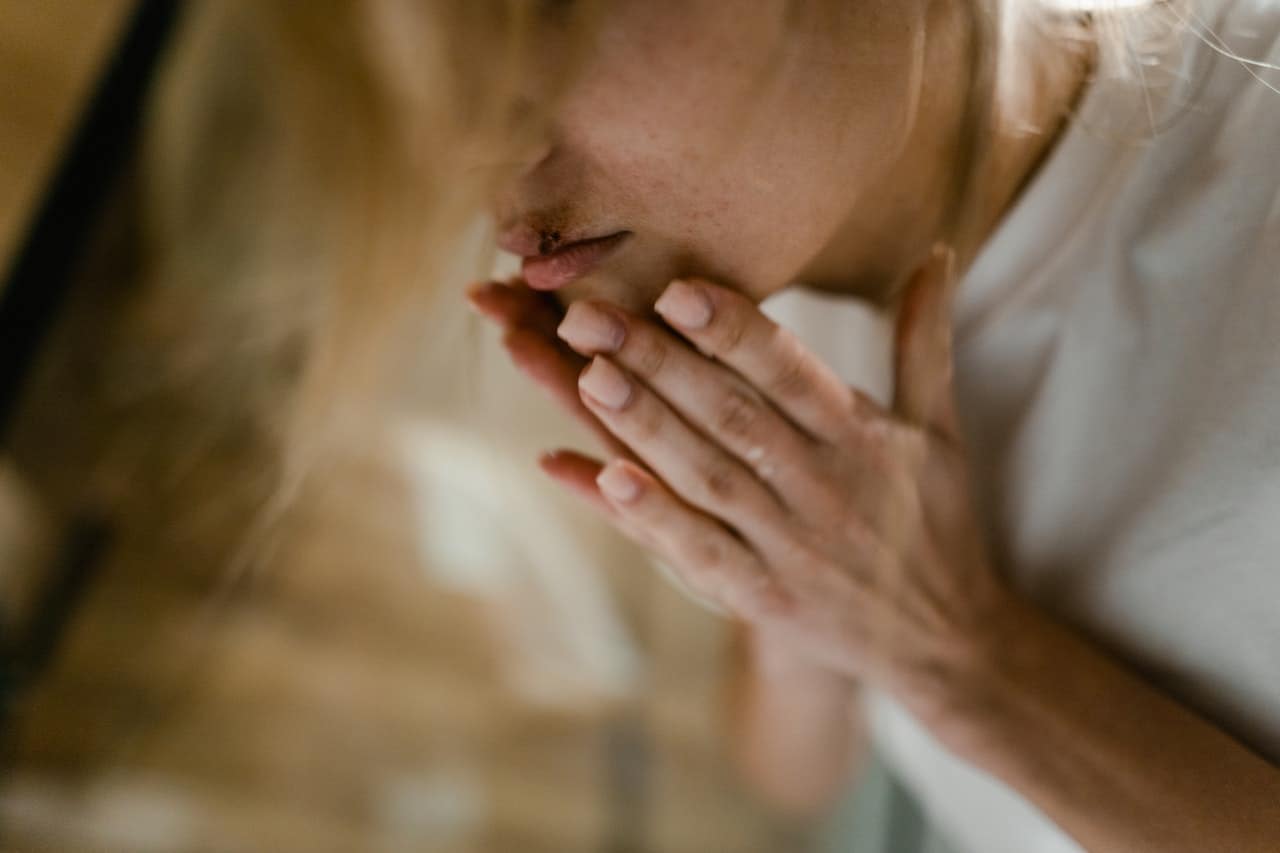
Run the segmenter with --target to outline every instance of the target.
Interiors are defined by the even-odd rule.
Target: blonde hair
[[[148,143],[144,214],[149,243],[157,253],[154,279],[179,302],[208,302],[217,321],[183,345],[191,365],[242,366],[249,378],[236,381],[272,414],[272,428],[287,434],[295,458],[310,457],[322,422],[332,431],[384,400],[386,377],[376,365],[391,339],[403,339],[434,287],[480,268],[481,260],[465,258],[466,235],[488,187],[537,135],[540,112],[518,109],[518,86],[529,57],[532,4],[515,0],[422,4],[377,0],[315,4],[236,2],[198,4],[155,102]],[[260,370],[264,355],[278,362],[280,370]],[[584,28],[591,16],[582,13],[573,25]]]
[[[222,304],[217,313],[242,328],[231,336],[253,357],[272,347],[301,369],[293,395],[291,447],[313,445],[316,423],[339,424],[377,401],[388,390],[377,363],[427,307],[433,291],[485,273],[489,261],[474,238],[481,201],[525,145],[533,145],[550,105],[522,104],[518,84],[531,65],[530,36],[542,5],[522,0],[421,3],[377,0],[367,3],[290,4],[239,2],[201,4],[153,111],[146,212],[152,245],[163,253],[161,279],[181,288],[188,281]],[[1050,25],[1061,38],[1085,39],[1076,17],[1064,15],[1053,0],[970,0],[977,28],[966,162],[978,159],[997,104],[1015,104],[1038,72],[1020,46]],[[591,1],[560,5],[578,54],[564,65],[560,84],[568,81],[590,42],[589,33],[609,4]],[[226,242],[238,256],[230,276],[214,267],[228,260]],[[257,392],[274,400],[282,396],[279,386]],[[216,333],[223,347],[228,336],[225,327]]]
[[[228,403],[278,443],[282,456],[273,506],[282,507],[326,456],[325,448],[363,432],[407,396],[404,378],[442,387],[452,382],[468,351],[456,330],[461,283],[488,276],[494,254],[483,223],[482,202],[541,137],[555,100],[589,53],[593,30],[610,9],[607,0],[566,3],[523,0],[378,0],[291,4],[230,0],[197,4],[152,107],[143,210],[158,288],[151,310],[176,331],[175,315],[201,316],[199,328],[184,327],[171,343],[186,390],[211,412],[224,413]],[[945,229],[956,242],[972,241],[976,227],[964,214],[996,129],[1016,126],[1025,94],[1046,72],[1034,40],[1054,37],[1087,46],[1108,26],[1097,14],[1108,0],[1091,0],[1093,19],[1067,0],[966,0],[972,12],[972,80]],[[533,36],[547,14],[555,14],[570,50],[551,83],[552,103],[528,104],[521,96],[521,82],[535,67]]]
[[[153,102],[142,161],[142,210],[149,291],[127,307],[132,373],[98,377],[111,392],[165,389],[177,402],[180,421],[152,418],[145,422],[167,441],[146,436],[135,451],[167,457],[142,471],[156,481],[186,467],[205,443],[196,431],[236,432],[237,477],[220,479],[184,500],[225,501],[231,489],[273,494],[282,506],[332,442],[357,434],[401,395],[395,379],[422,373],[386,369],[389,361],[408,352],[442,375],[456,371],[457,336],[446,338],[432,316],[452,322],[462,280],[485,275],[491,259],[478,221],[482,200],[539,137],[553,104],[525,105],[518,85],[530,65],[534,15],[552,0],[334,0],[306,3],[210,0],[193,5]],[[986,148],[998,105],[1016,104],[1036,56],[1022,54],[1029,32],[1088,39],[1079,19],[1044,0],[971,0],[975,23],[973,78],[951,228],[962,230],[963,201]],[[554,92],[570,80],[608,3],[588,0],[560,10],[572,51],[550,88]],[[134,514],[149,537],[159,524],[155,510],[204,516],[203,508],[161,506],[158,500]],[[219,514],[231,538],[257,507]],[[270,467],[257,445],[265,440],[285,453],[281,471]]]

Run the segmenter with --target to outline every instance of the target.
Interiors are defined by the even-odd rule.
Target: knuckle
[[[715,418],[716,432],[729,437],[743,439],[753,436],[761,416],[761,412],[758,402],[742,389],[734,388],[726,393],[717,408]]]
[[[775,392],[781,396],[788,397],[796,397],[804,395],[810,390],[811,385],[805,363],[798,358],[790,356],[780,360],[771,378],[771,385]]]
[[[770,380],[772,388],[777,392],[789,396],[795,396],[806,393],[812,388],[812,383],[806,353],[801,350],[794,339],[779,330],[776,349],[779,355]]]
[[[648,401],[642,399],[639,405],[634,406],[629,412],[630,426],[629,431],[633,439],[642,442],[649,442],[657,439],[662,430],[662,411],[658,406],[648,405]]]
[[[647,377],[657,376],[663,368],[668,358],[666,347],[662,341],[658,340],[653,335],[636,335],[632,353],[632,368],[637,374]]]
[[[724,319],[720,326],[719,334],[716,340],[716,350],[722,354],[731,354],[741,349],[747,334],[746,325],[740,317],[732,316]]]
[[[739,491],[739,481],[736,471],[730,466],[722,462],[716,462],[706,466],[701,475],[702,486],[707,497],[714,501],[724,503],[729,502],[735,498]]]
[[[724,543],[717,537],[704,537],[685,544],[682,562],[684,568],[682,574],[685,581],[698,593],[718,601],[725,595],[731,571],[729,564],[730,557]]]

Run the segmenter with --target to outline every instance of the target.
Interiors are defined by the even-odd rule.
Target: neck
[[[856,296],[883,308],[895,304],[908,276],[924,261],[932,247],[942,239],[954,245],[959,272],[965,271],[1065,133],[1090,76],[1094,52],[1091,42],[1066,40],[1038,33],[1011,69],[1011,79],[1028,82],[1021,89],[999,86],[987,126],[979,130],[984,143],[964,163],[960,141],[966,117],[971,76],[968,37],[948,43],[941,39],[931,46],[926,60],[933,69],[950,68],[957,85],[923,95],[919,108],[920,117],[896,164],[860,201],[828,247],[800,279],[816,289]],[[960,239],[944,233],[946,200],[951,196],[957,175],[971,170],[970,190],[957,217],[965,224]]]
[[[1071,40],[1041,32],[1027,35],[1032,41],[1012,76],[1014,80],[1028,81],[1025,88],[1000,87],[991,127],[986,130],[991,145],[976,165],[976,181],[964,215],[970,224],[956,246],[960,270],[967,268],[1047,160],[1069,128],[1086,89],[1096,63],[1096,42],[1090,39]]]

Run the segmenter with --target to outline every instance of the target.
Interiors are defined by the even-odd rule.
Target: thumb
[[[894,411],[903,420],[932,431],[947,440],[955,441],[959,434],[953,394],[952,307],[955,288],[955,253],[951,248],[939,245],[935,247],[929,259],[913,276],[904,293],[897,318],[894,351]]]

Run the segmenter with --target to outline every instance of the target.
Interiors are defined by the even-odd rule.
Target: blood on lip
[[[554,252],[561,239],[561,233],[557,230],[540,232],[539,250],[539,254],[545,256]]]
[[[549,253],[531,257],[525,257],[521,267],[527,283],[536,290],[553,290],[587,273],[629,236],[630,232],[623,231],[608,235],[569,242],[562,242]]]

